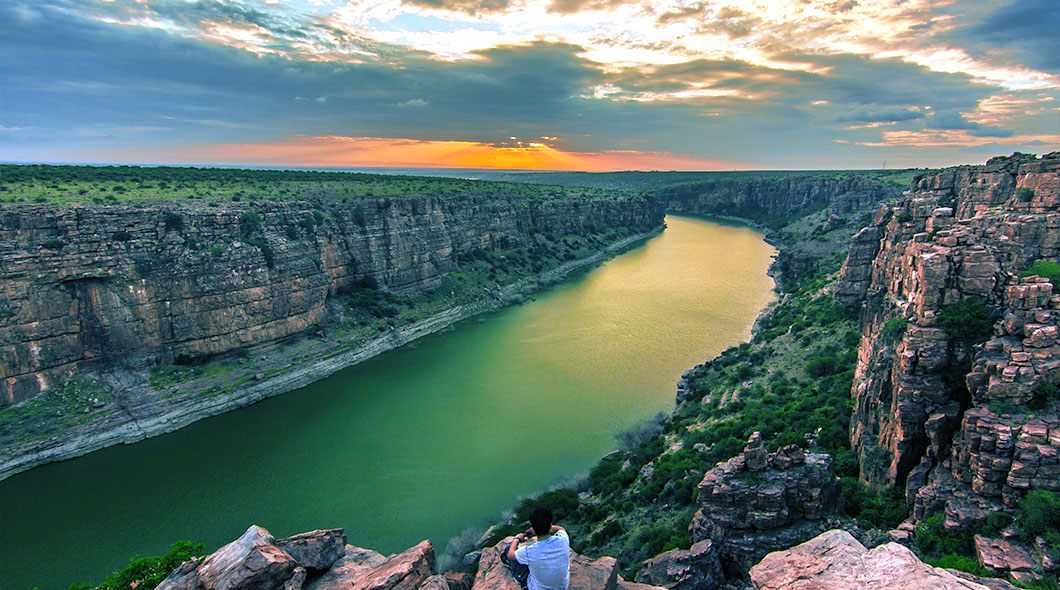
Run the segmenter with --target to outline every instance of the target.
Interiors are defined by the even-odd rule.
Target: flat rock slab
[[[947,570],[933,567],[922,562],[907,548],[896,543],[887,543],[869,551],[846,531],[831,530],[788,550],[771,553],[750,570],[751,581],[757,590],[989,590],[988,586],[956,577]]]

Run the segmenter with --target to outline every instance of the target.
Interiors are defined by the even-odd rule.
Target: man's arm
[[[516,535],[515,540],[509,545],[508,552],[507,556],[509,561],[515,563],[519,563],[515,556],[515,553],[518,546],[525,538],[524,533],[519,533],[521,534]]]

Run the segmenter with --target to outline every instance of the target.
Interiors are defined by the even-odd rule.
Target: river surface
[[[319,528],[345,527],[349,543],[392,554],[429,537],[442,555],[449,540],[470,526],[483,528],[524,497],[583,473],[614,447],[614,435],[673,405],[676,382],[683,371],[748,338],[755,317],[773,300],[772,281],[765,273],[775,251],[753,230],[668,215],[666,232],[596,269],[539,294],[534,301],[475,319],[339,372],[310,386],[134,444],[111,447],[73,460],[42,466],[0,482],[0,589],[67,588],[72,581],[99,582],[135,554],[161,554],[176,539],[202,540],[211,550],[238,537],[251,524],[261,525],[278,537]]]

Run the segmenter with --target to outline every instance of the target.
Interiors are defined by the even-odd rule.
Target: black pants
[[[528,566],[518,562],[518,560],[512,561],[508,560],[508,555],[511,545],[501,553],[500,558],[503,564],[507,566],[515,579],[523,589],[527,588],[529,574],[530,570]]]

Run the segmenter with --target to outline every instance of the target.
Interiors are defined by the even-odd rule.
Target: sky
[[[490,168],[561,170],[701,170],[898,168],[980,163],[995,155],[1060,151],[1060,0],[778,0],[662,1],[584,0],[3,0],[0,4],[0,161],[13,162],[372,167]]]

